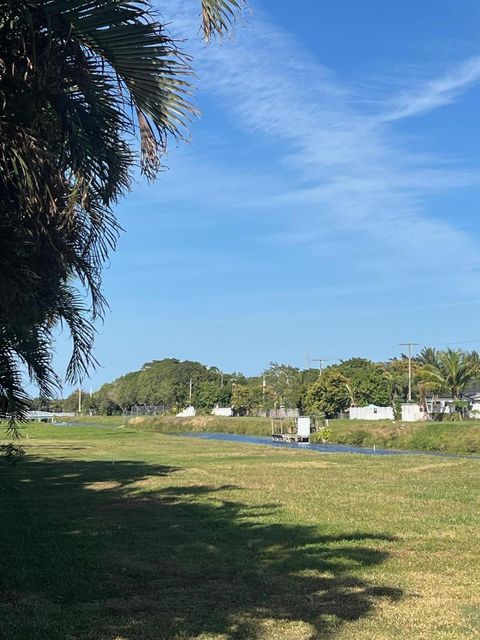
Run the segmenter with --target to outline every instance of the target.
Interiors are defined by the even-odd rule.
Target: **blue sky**
[[[85,385],[95,387],[153,359],[178,356],[253,375],[275,360],[304,367],[306,354],[336,360],[356,355],[385,360],[399,353],[398,343],[410,340],[428,345],[464,343],[465,348],[480,348],[480,238],[477,230],[480,198],[480,4],[475,0],[437,1],[429,0],[325,0],[253,0],[231,39],[206,47],[198,37],[198,1],[164,0],[158,5],[176,37],[190,39],[184,47],[194,55],[201,117],[192,124],[190,144],[172,145],[165,163],[169,166],[152,187],[141,181],[115,211],[126,231],[105,275],[105,292],[111,308],[99,330],[96,352],[102,366]],[[64,363],[68,350],[62,338],[58,346],[58,362]]]

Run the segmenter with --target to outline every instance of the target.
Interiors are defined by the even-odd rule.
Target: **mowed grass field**
[[[405,423],[390,421],[330,420],[327,429],[329,442],[358,446],[396,449],[446,452],[460,454],[480,454],[480,424],[477,420]],[[126,419],[124,423],[139,429],[163,433],[194,432],[218,432],[269,436],[272,431],[272,423],[269,418],[247,417],[219,417],[199,415],[191,418],[177,418],[173,416],[137,417],[130,420]],[[122,423],[123,416],[103,416],[89,417],[81,416],[76,422],[85,425],[104,424],[117,425]],[[325,438],[325,432],[314,434],[311,439],[321,441]],[[294,420],[286,420],[283,425],[284,430],[290,427],[295,428]]]
[[[205,441],[117,427],[56,427],[41,425],[30,427],[24,441],[27,457],[14,467],[0,463],[1,552],[0,557],[0,637],[4,640],[296,640],[318,639],[369,640],[389,639],[456,640],[477,638],[480,632],[480,460],[423,456],[378,456],[323,454],[216,441]]]

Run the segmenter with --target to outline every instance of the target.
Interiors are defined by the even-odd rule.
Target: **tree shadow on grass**
[[[0,557],[0,637],[11,640],[164,640],[220,637],[224,640],[256,640],[262,638],[332,638],[343,623],[368,615],[380,599],[398,600],[402,594],[397,588],[370,583],[361,577],[362,569],[380,564],[387,558],[388,552],[374,548],[394,539],[384,536],[352,531],[339,536],[321,535],[320,527],[280,524],[276,505],[253,506],[225,498],[236,487],[172,486],[179,469],[126,461],[117,462],[31,459],[7,472],[0,485],[2,553]]]

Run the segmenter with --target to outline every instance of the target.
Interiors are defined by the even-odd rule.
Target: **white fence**
[[[27,420],[32,421],[46,422],[48,421],[53,422],[55,418],[59,419],[76,417],[74,412],[59,412],[37,411],[27,411]]]
[[[194,407],[190,405],[185,409],[176,415],[176,417],[195,417],[196,415],[196,411]]]
[[[350,407],[349,414],[350,419],[363,420],[386,420],[384,419],[392,420],[394,419],[394,415],[392,407],[384,407],[373,405],[372,404],[364,407]]]
[[[425,411],[421,410],[420,405],[413,403],[406,404],[401,404],[401,417],[402,421],[407,422],[414,422],[426,420],[428,419],[428,415]]]
[[[230,407],[220,407],[216,406],[212,411],[211,414],[215,416],[225,417],[229,417],[233,416],[233,409]]]

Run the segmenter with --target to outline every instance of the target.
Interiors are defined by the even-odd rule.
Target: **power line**
[[[307,370],[311,368],[310,355],[308,350],[306,350],[305,355],[305,369],[307,369]]]
[[[438,345],[447,346],[451,345],[472,344],[476,344],[480,343],[480,339],[476,339],[478,340],[457,341],[451,342],[453,341],[440,342],[436,342],[430,344],[432,345]]]
[[[312,358],[313,363],[314,362],[318,362],[319,363],[319,367],[320,373],[322,372],[323,368],[323,363],[330,361],[328,360],[330,359],[320,358]]]

